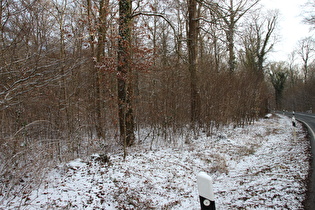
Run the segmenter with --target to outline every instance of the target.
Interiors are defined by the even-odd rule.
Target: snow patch
[[[305,182],[307,178],[309,166],[309,142],[305,137],[302,126],[298,124],[296,141],[293,137],[293,131],[290,118],[285,117],[275,117],[261,120],[252,125],[234,129],[228,128],[222,129],[219,135],[210,137],[205,134],[187,144],[182,143],[180,147],[176,147],[169,145],[157,147],[153,150],[150,150],[152,140],[148,138],[139,145],[128,149],[127,161],[123,161],[122,154],[107,154],[110,159],[110,164],[103,161],[95,161],[101,155],[95,155],[85,164],[80,158],[66,164],[73,169],[65,172],[57,168],[51,171],[40,187],[32,192],[25,198],[17,198],[12,199],[4,205],[0,204],[0,208],[9,209],[19,208],[26,209],[104,209],[108,210],[119,209],[200,209],[196,175],[201,171],[210,175],[213,180],[214,199],[218,210],[233,209],[303,209],[302,201],[304,200],[306,189]]]
[[[71,169],[76,170],[80,168],[85,166],[87,164],[83,162],[82,159],[79,158],[74,160],[66,164],[67,167]]]

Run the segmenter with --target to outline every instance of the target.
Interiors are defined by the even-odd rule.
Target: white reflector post
[[[201,210],[215,210],[214,196],[213,189],[213,183],[212,178],[204,172],[200,172],[197,176],[197,181],[199,196],[200,198]]]

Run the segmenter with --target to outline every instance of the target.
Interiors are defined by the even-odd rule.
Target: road
[[[310,135],[310,140],[312,153],[312,157],[311,168],[309,178],[308,189],[307,198],[304,204],[305,205],[305,209],[310,210],[314,210],[315,208],[315,114],[301,113],[295,113],[295,118],[306,126]],[[292,117],[292,112],[284,112],[284,114],[290,117]]]

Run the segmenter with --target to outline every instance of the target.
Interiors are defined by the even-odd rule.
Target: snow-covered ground
[[[108,154],[111,163],[95,160],[96,155],[85,161],[78,159],[58,167],[51,171],[43,181],[39,188],[33,191],[22,200],[18,197],[9,199],[4,203],[0,205],[0,209],[59,209],[200,209],[196,181],[196,176],[199,172],[204,171],[213,178],[216,208],[224,210],[231,209],[303,209],[302,202],[304,200],[306,188],[305,184],[309,167],[309,143],[300,124],[297,128],[297,138],[294,139],[293,130],[290,119],[282,116],[275,116],[268,119],[262,119],[252,125],[234,129],[230,127],[223,128],[211,137],[207,137],[205,134],[187,144],[179,144],[179,146],[155,146],[150,150],[150,141],[130,148],[126,161],[122,160],[122,154]]]

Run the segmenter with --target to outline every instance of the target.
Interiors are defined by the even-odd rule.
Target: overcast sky
[[[303,6],[308,0],[261,0],[261,4],[262,4],[268,9],[278,9],[280,13],[279,22],[278,24],[280,36],[279,41],[274,48],[275,52],[270,55],[269,59],[278,61],[281,60],[288,60],[288,54],[292,52],[297,45],[298,40],[311,35],[314,35],[314,31],[310,32],[309,26],[302,23],[302,18],[301,14],[303,13]]]

